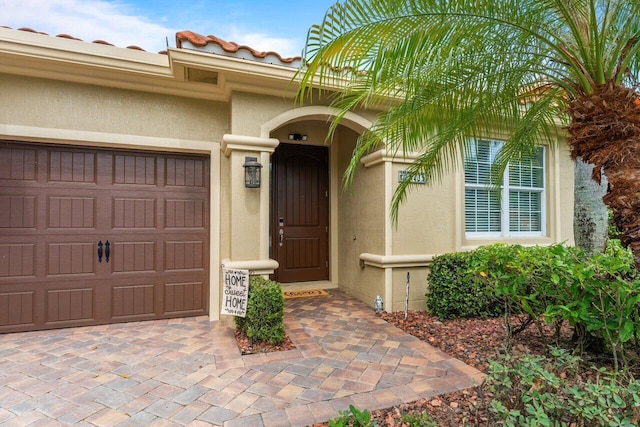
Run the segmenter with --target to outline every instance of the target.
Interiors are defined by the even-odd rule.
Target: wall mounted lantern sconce
[[[256,157],[245,157],[245,162],[243,166],[245,171],[245,188],[260,188],[261,184],[261,169],[263,166],[258,162]]]
[[[299,141],[306,141],[307,139],[307,135],[302,134],[298,133],[292,133],[288,135],[288,139],[290,140]]]

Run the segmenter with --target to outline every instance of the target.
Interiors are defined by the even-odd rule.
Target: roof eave
[[[169,49],[168,54],[157,54],[133,49],[129,49],[10,29],[0,27],[0,73],[4,73],[110,87],[221,101],[228,100],[233,89],[280,96],[293,96],[294,90],[290,83],[295,74],[296,69],[182,49]],[[185,77],[185,67],[216,71],[222,75],[221,82],[217,85],[188,81]]]

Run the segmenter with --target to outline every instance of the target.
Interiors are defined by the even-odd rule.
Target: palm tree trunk
[[[613,211],[613,222],[621,233],[620,239],[624,247],[630,247],[633,252],[636,268],[640,269],[640,98],[635,90],[611,83],[597,87],[592,94],[582,94],[571,101],[569,108],[573,120],[568,128],[572,159],[580,158],[594,166],[592,177],[598,184],[602,179],[601,172],[605,174],[608,180],[607,194],[602,199]]]
[[[592,178],[593,165],[586,163],[580,158],[576,158],[574,168],[574,233],[575,245],[584,251],[590,256],[605,252],[608,235],[608,210],[602,199],[606,193],[607,185],[606,176],[599,185]]]
[[[603,200],[613,210],[613,222],[621,233],[620,240],[624,247],[630,247],[632,250],[636,267],[640,272],[640,159],[636,153],[634,159],[629,159],[626,163],[624,167],[609,170],[613,168],[604,168],[609,181],[609,189]],[[640,143],[638,148],[640,151]]]

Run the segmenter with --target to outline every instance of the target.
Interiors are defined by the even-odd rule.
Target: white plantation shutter
[[[544,204],[544,149],[540,146],[532,157],[510,163],[500,188],[492,187],[492,178],[491,169],[502,143],[498,141],[487,141],[483,140],[474,142],[466,156],[464,165],[465,187],[465,232],[471,236],[543,235],[545,231]]]

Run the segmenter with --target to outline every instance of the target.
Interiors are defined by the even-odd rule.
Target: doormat
[[[283,295],[285,299],[296,298],[312,297],[321,296],[329,296],[329,293],[323,289],[309,289],[305,290],[283,290]]]

